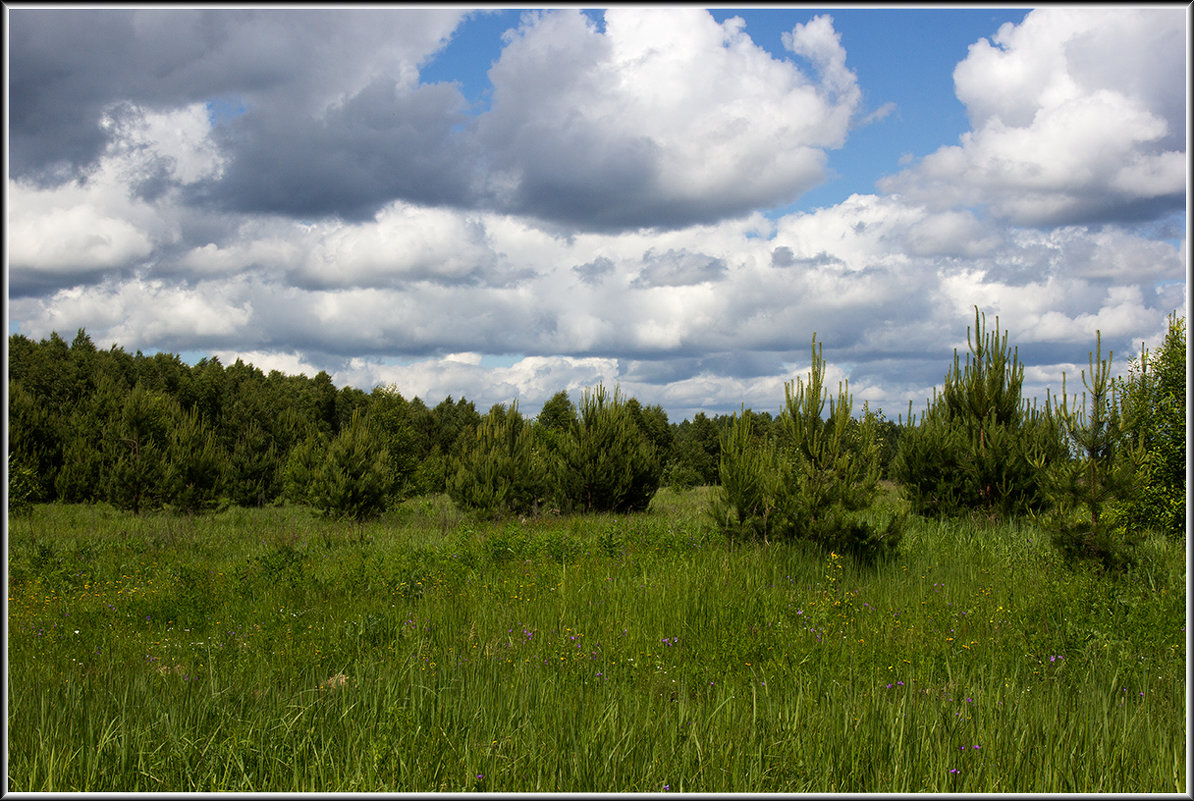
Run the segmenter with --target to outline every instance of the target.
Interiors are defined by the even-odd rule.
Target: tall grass
[[[1185,570],[1182,549],[1156,540],[1140,569],[1120,579],[1069,570],[1058,563],[1045,534],[1029,526],[913,521],[896,560],[870,569],[799,545],[732,545],[704,523],[702,491],[661,493],[646,514],[478,523],[458,514],[444,498],[418,499],[363,527],[329,524],[298,508],[231,511],[208,517],[130,516],[101,507],[42,506],[9,524],[9,783],[11,791],[64,791],[1185,792]]]

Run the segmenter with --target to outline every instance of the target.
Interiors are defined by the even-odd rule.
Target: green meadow
[[[730,543],[705,519],[706,489],[660,491],[645,513],[478,521],[459,513],[445,495],[411,499],[364,525],[329,522],[302,507],[234,508],[210,515],[132,514],[101,505],[44,504],[9,522],[8,645],[8,781],[10,791],[645,792],[1186,792],[1186,582],[1184,542],[1148,539],[1139,564],[1121,576],[1065,567],[1046,534],[1031,524],[911,518],[896,557],[870,568],[801,543]]]

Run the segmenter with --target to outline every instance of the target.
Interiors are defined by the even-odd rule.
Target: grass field
[[[11,791],[1138,792],[1186,793],[1186,578],[1184,545],[1151,540],[1140,568],[1116,580],[1062,567],[1043,532],[1026,525],[912,520],[896,560],[871,569],[797,545],[734,545],[723,540],[703,519],[704,491],[662,491],[645,514],[478,523],[458,514],[445,498],[416,498],[365,527],[325,522],[298,508],[236,509],[205,517],[123,514],[104,507],[45,505],[9,523],[8,780]]]

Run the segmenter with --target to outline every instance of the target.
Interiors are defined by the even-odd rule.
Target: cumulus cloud
[[[849,376],[856,398],[895,414],[931,395],[979,307],[1002,320],[1029,366],[1033,392],[1059,380],[1062,366],[1083,363],[1097,329],[1119,358],[1160,335],[1166,313],[1187,303],[1185,222],[1165,214],[1175,189],[1167,159],[1184,154],[1184,92],[1173,89],[1171,31],[1130,13],[1033,14],[973,47],[954,81],[974,127],[958,146],[941,149],[884,184],[885,191],[768,219],[759,209],[819,182],[828,152],[844,143],[859,105],[859,87],[830,18],[817,16],[782,37],[789,59],[762,52],[735,18],[719,25],[702,9],[612,9],[602,26],[571,10],[527,15],[492,68],[492,109],[464,120],[457,87],[421,85],[418,68],[450,37],[460,13],[346,14],[180,11],[167,15],[62,11],[52,18],[14,9],[13,176],[8,185],[10,319],[29,337],[86,328],[95,341],[149,351],[202,352],[293,373],[328,371],[339,385],[393,384],[408,397],[468,396],[481,408],[515,399],[530,413],[554,393],[603,383],[667,408],[673,419],[747,406],[776,412],[783,401],[783,384],[806,371],[814,331],[836,376]],[[1153,225],[1093,224],[1151,210]]]
[[[718,25],[704,9],[607,9],[603,31],[577,10],[530,15],[515,32],[489,75],[494,85],[492,110],[481,118],[477,132],[490,163],[488,192],[494,205],[504,210],[589,228],[673,227],[747,213],[756,208],[790,201],[823,179],[826,149],[842,146],[860,98],[829,17],[819,17],[789,34],[790,48],[813,62],[821,81],[813,81],[791,61],[776,59],[750,40],[739,17]]]
[[[222,124],[217,137],[230,169],[194,188],[195,199],[234,209],[305,214],[334,213],[362,217],[417,184],[435,196],[461,168],[446,135],[462,102],[455,87],[418,84],[418,67],[445,44],[465,13],[454,9],[376,10],[348,14],[328,9],[75,9],[15,9],[11,11],[10,149],[14,176],[45,183],[86,175],[120,132],[102,123],[108,109],[124,104],[160,111],[231,97],[248,111]]]
[[[962,136],[960,144],[939,149],[909,169],[879,182],[880,189],[939,206],[985,205],[994,216],[1021,226],[1140,220],[1183,207],[1186,187],[1185,130],[1185,21],[1183,9],[1135,9],[1049,8],[1032,11],[1020,25],[1004,24],[992,39],[976,42],[954,72],[957,97],[966,105],[973,129]]]
[[[484,223],[480,219],[444,210],[394,202],[378,213],[371,222],[360,224],[334,224],[327,226],[330,230],[317,232],[300,267],[292,274],[299,284],[309,287],[348,287],[399,286],[417,281],[426,281],[448,285],[483,283],[497,286],[515,277],[488,244]]]
[[[757,207],[789,202],[824,177],[827,150],[843,145],[861,95],[829,17],[796,26],[784,39],[814,79],[793,60],[775,58],[751,41],[738,17],[719,24],[702,9],[612,9],[605,12],[603,31],[576,9],[529,14],[491,68],[492,108],[471,118],[457,84],[419,82],[419,67],[445,45],[465,13],[449,9],[381,9],[349,14],[325,10],[14,10],[11,144],[16,177],[44,184],[86,175],[111,143],[127,139],[127,130],[110,122],[123,107],[163,113],[207,103],[215,126],[209,134],[222,162],[218,171],[174,160],[191,204],[207,209],[367,222],[390,202],[483,209],[598,230],[675,227],[749,213]],[[150,175],[145,193],[161,184]]]
[[[509,366],[488,367],[482,364],[482,355],[474,353],[456,353],[400,365],[372,363],[362,359],[353,359],[333,378],[358,386],[391,386],[408,398],[417,397],[434,403],[446,397],[469,398],[482,412],[497,403],[507,404],[518,402],[524,413],[533,414],[556,392],[566,391],[576,400],[584,389],[601,383],[611,387],[619,382],[617,360],[596,357],[578,358],[562,356],[550,357],[531,356],[519,359]]]
[[[162,248],[172,248],[182,237],[177,209],[169,193],[177,193],[179,187],[220,171],[222,160],[207,135],[209,128],[201,106],[193,105],[166,112],[154,112],[126,104],[103,114],[102,125],[119,132],[84,179],[43,186],[26,178],[10,179],[8,186],[9,211],[8,215],[10,290],[16,295],[96,280],[115,273],[127,272],[161,256]]]
[[[710,257],[704,254],[671,249],[661,254],[652,249],[643,255],[643,268],[631,286],[638,287],[670,286],[675,287],[717,281],[726,274],[727,268],[724,259]]]

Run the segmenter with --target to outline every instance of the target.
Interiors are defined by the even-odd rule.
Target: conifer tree
[[[1054,460],[1060,449],[1060,435],[1047,410],[1037,417],[1022,400],[1023,368],[1016,349],[1009,348],[1007,333],[1001,334],[997,317],[994,332],[985,328],[985,316],[975,307],[975,327],[967,330],[969,351],[963,364],[956,352],[942,389],[922,415],[919,426],[904,432],[892,469],[917,513],[943,515],[980,514],[1010,516],[1043,507],[1041,474],[1034,462]]]
[[[792,487],[790,462],[781,459],[775,439],[755,431],[753,424],[755,417],[744,408],[720,434],[719,484],[710,499],[709,513],[715,523],[731,539],[761,539],[765,542],[784,535],[788,530]]]
[[[874,494],[878,476],[878,443],[874,416],[864,404],[861,420],[852,419],[852,399],[846,381],[839,385],[836,396],[830,399],[824,384],[825,363],[815,335],[812,342],[812,362],[808,380],[800,378],[785,385],[786,405],[779,418],[779,439],[756,433],[753,416],[744,408],[721,437],[720,486],[711,499],[709,511],[723,532],[732,538],[803,539],[833,550],[850,552],[863,561],[874,561],[893,552],[900,539],[902,521],[893,517],[880,526],[852,514],[867,506]],[[829,415],[823,415],[828,400]]]
[[[864,403],[860,420],[852,419],[853,401],[847,382],[840,383],[835,397],[830,398],[824,383],[825,364],[820,346],[814,334],[812,345],[812,361],[807,383],[801,377],[785,385],[786,404],[779,421],[791,460],[791,487],[788,516],[791,536],[812,541],[827,549],[848,552],[864,562],[873,562],[894,552],[902,536],[902,520],[891,517],[881,525],[850,514],[866,507],[872,500],[878,480],[879,464],[879,444],[874,415]],[[827,399],[829,403],[829,415],[823,415]]]
[[[547,490],[543,460],[537,449],[531,425],[519,414],[516,401],[508,411],[500,405],[494,406],[477,427],[459,455],[453,459],[447,484],[448,495],[461,507],[474,509],[487,516],[498,517],[509,514],[526,514],[534,512]]]
[[[611,396],[601,384],[595,390],[585,390],[577,415],[565,437],[560,438],[557,454],[556,479],[557,493],[563,505],[587,511],[606,511],[625,512],[645,509],[658,489],[662,473],[662,456],[634,420],[631,411],[617,388]]]
[[[1086,389],[1081,405],[1072,405],[1067,394],[1064,375],[1059,416],[1067,436],[1075,451],[1075,458],[1056,463],[1048,471],[1048,493],[1055,502],[1058,514],[1053,524],[1054,541],[1067,557],[1090,557],[1098,559],[1107,567],[1123,567],[1131,560],[1134,541],[1121,527],[1109,525],[1103,510],[1114,500],[1132,496],[1139,454],[1130,446],[1121,451],[1121,446],[1128,445],[1123,436],[1119,411],[1110,375],[1112,352],[1104,360],[1101,351],[1101,332],[1097,332],[1096,352],[1090,355],[1090,372],[1082,371],[1082,379]],[[1085,516],[1075,522],[1070,516],[1071,510],[1084,506]]]
[[[176,407],[171,409],[169,400],[138,383],[126,397],[119,416],[109,427],[106,438],[105,451],[109,456],[107,496],[112,505],[138,513],[161,502],[166,460],[166,439],[171,412],[176,413]]]
[[[825,511],[837,508],[853,510],[866,506],[873,494],[878,478],[878,442],[874,428],[874,417],[866,407],[857,425],[851,418],[853,402],[847,382],[840,383],[836,397],[830,399],[824,384],[825,365],[820,346],[814,334],[811,367],[807,384],[800,378],[785,384],[786,405],[781,420],[786,439],[790,442],[794,461],[795,498],[798,503],[797,516],[814,528],[817,520]],[[823,416],[826,400],[830,403],[828,417]]]
[[[292,448],[283,466],[280,480],[285,500],[302,505],[315,505],[314,490],[328,450],[328,439],[320,432],[314,429],[306,437]]]
[[[352,520],[360,523],[375,517],[385,511],[390,494],[387,450],[372,437],[363,415],[356,409],[345,428],[330,442],[321,466],[314,480],[311,496],[314,506],[327,517]]]
[[[218,445],[214,432],[203,424],[197,409],[180,412],[169,435],[164,478],[165,495],[178,510],[192,513],[212,508],[216,504],[226,472],[227,456]]]

